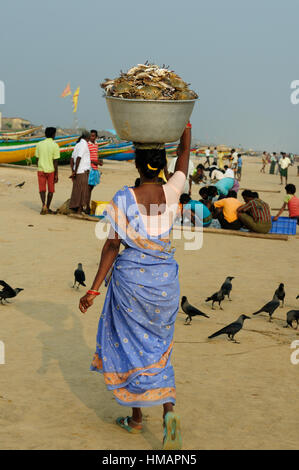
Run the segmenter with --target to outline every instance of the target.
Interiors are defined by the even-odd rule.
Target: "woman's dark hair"
[[[236,191],[232,190],[230,190],[227,195],[226,197],[229,198],[237,198],[237,194]]]
[[[187,204],[191,199],[191,198],[187,193],[183,193],[180,197],[180,203],[183,204]]]
[[[296,192],[296,186],[293,184],[287,184],[285,187],[286,192],[289,194],[295,194]]]
[[[150,179],[154,179],[167,164],[166,154],[165,149],[142,149],[136,148],[135,153],[135,162],[136,166],[140,171],[145,178]]]
[[[140,186],[140,178],[137,178],[135,181],[134,188],[135,186],[135,188]]]
[[[252,192],[252,197],[255,198],[259,198],[259,196],[258,192]]]
[[[205,170],[205,166],[204,168],[203,164],[198,164],[196,168],[197,168],[198,171],[198,169]]]
[[[47,127],[45,130],[45,134],[46,138],[54,138],[56,133],[56,128],[54,127]]]

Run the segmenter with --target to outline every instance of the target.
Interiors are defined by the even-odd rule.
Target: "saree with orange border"
[[[175,403],[175,386],[174,371],[170,362],[173,344],[174,325],[179,305],[179,295],[178,266],[174,258],[174,249],[170,248],[169,234],[171,230],[157,237],[149,236],[143,223],[136,201],[129,188],[126,187],[116,193],[106,212],[106,216],[114,229],[119,235],[125,248],[116,258],[109,283],[104,305],[99,322],[96,343],[96,351],[90,369],[102,373],[108,389],[113,391],[114,396],[119,404],[132,407],[146,407],[170,402]]]

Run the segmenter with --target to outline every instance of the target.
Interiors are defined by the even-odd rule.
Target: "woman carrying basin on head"
[[[142,433],[142,415],[141,408],[157,405],[163,405],[163,420],[164,428],[163,449],[181,449],[180,420],[174,409],[176,398],[174,371],[170,361],[173,345],[174,325],[179,305],[178,265],[174,258],[174,251],[170,246],[169,237],[174,219],[177,214],[179,198],[185,183],[189,160],[191,133],[189,123],[181,138],[180,145],[182,150],[177,161],[174,174],[165,185],[161,185],[158,178],[159,172],[166,166],[166,156],[165,149],[154,149],[136,148],[136,166],[140,176],[140,186],[133,188],[125,187],[116,193],[107,210],[107,215],[111,225],[110,233],[102,251],[100,265],[91,289],[80,301],[79,308],[83,314],[92,304],[109,270],[113,268],[98,328],[96,350],[92,363],[91,369],[103,373],[108,390],[112,390],[118,403],[124,406],[132,407],[132,416],[117,418],[117,424],[130,433]],[[126,248],[119,254],[121,242]]]

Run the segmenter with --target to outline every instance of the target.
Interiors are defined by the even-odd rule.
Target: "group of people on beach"
[[[73,211],[79,213],[83,211],[88,214],[90,213],[90,202],[92,190],[100,181],[100,173],[97,166],[104,164],[98,158],[98,145],[96,141],[98,134],[96,130],[83,131],[75,146],[70,160],[71,172],[71,177],[73,184],[69,207]],[[59,145],[55,142],[56,128],[48,126],[45,130],[45,139],[40,142],[36,146],[36,156],[38,163],[38,181],[40,197],[42,202],[42,208],[40,213],[43,215],[55,213],[50,208],[55,188],[55,184],[58,183],[58,161],[60,157]]]
[[[288,154],[282,151],[278,155],[276,152],[270,153],[264,151],[262,155],[262,166],[260,170],[261,173],[265,173],[266,167],[270,163],[269,174],[273,174],[280,175],[280,184],[283,185],[283,179],[285,179],[285,184],[287,184],[288,176],[288,168],[294,164],[295,159],[294,154],[290,153]]]
[[[215,168],[219,171],[224,173],[226,168],[232,169],[237,180],[240,181],[241,179],[243,162],[241,153],[237,152],[235,148],[231,149],[229,153],[219,150],[215,146],[213,150],[208,146],[205,150],[205,159],[203,163],[204,164],[200,164],[205,170],[209,170],[211,168]],[[196,179],[196,171],[194,171],[194,176]],[[196,153],[197,157],[199,155],[198,150]],[[226,165],[224,164],[226,160]]]
[[[218,227],[214,223],[215,219],[222,229],[239,230],[247,230],[258,233],[268,233],[271,229],[273,221],[277,221],[284,211],[288,210],[290,218],[296,220],[299,226],[299,199],[296,195],[296,186],[288,183],[285,187],[286,195],[283,201],[283,204],[277,215],[272,219],[269,205],[259,197],[258,192],[246,189],[242,192],[243,204],[237,199],[237,191],[231,188],[225,195],[219,191],[219,187],[215,184],[201,187],[199,191],[200,200],[193,200],[188,193],[183,193],[180,198],[181,208],[180,218],[181,224],[190,223],[195,226],[199,226],[208,227],[212,225]]]
[[[239,230],[243,228],[258,233],[268,233],[271,229],[272,224],[269,205],[260,198],[257,192],[249,190],[244,190],[242,194],[244,205],[237,199],[237,192],[231,188],[226,195],[219,195],[216,185],[214,186],[204,186],[199,191],[200,198],[198,201],[194,200],[187,194],[182,194],[180,198],[181,208],[181,223],[185,225],[185,219],[190,220],[189,210],[191,213],[191,219],[192,225],[207,227],[213,223],[213,219],[217,219],[222,229]]]

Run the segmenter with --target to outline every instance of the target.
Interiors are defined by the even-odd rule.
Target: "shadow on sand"
[[[75,312],[66,305],[60,303],[36,301],[18,303],[16,308],[24,314],[33,319],[44,322],[51,330],[44,331],[38,334],[37,339],[42,343],[42,363],[40,367],[36,372],[39,374],[45,374],[51,362],[56,361],[67,384],[70,390],[85,406],[94,411],[99,418],[108,424],[112,423],[111,415],[115,416],[119,416],[119,406],[115,400],[111,400],[112,392],[107,391],[103,378],[98,373],[89,371],[89,367],[95,350],[87,345],[83,335],[83,330],[79,312]],[[161,449],[161,441],[145,426],[143,437],[153,449]],[[89,374],[96,374],[98,379],[96,387],[91,386],[94,382],[88,383]],[[104,409],[101,403],[104,400],[110,400],[110,405]],[[124,415],[128,414],[129,410],[125,409]]]

